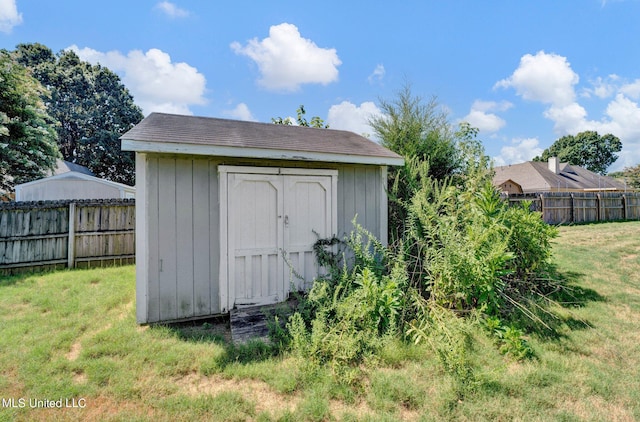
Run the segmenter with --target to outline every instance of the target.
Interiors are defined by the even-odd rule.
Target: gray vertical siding
[[[145,267],[138,270],[138,321],[142,323],[187,319],[220,314],[220,286],[219,275],[220,245],[219,221],[220,203],[226,198],[219,198],[218,165],[223,161],[206,157],[187,156],[183,157],[143,154],[138,161],[138,174],[145,174],[139,181],[145,185],[140,190],[137,204],[145,203],[137,218],[145,218],[145,232],[137,239],[146,244],[137,248],[138,254],[145,254],[145,258],[137,257],[137,265]],[[381,222],[387,212],[380,209],[386,205],[382,168],[378,166],[357,166],[317,164],[306,163],[305,167],[331,168],[338,169],[337,202],[337,236],[342,237],[349,234],[353,228],[352,219],[357,214],[357,222],[378,237],[386,238],[386,222]],[[274,165],[285,167],[292,163],[272,161],[248,162],[244,160],[243,165]],[[234,165],[237,161],[226,159],[223,163]]]
[[[196,237],[193,214],[199,203],[194,196],[193,160],[176,160],[176,243],[178,247],[176,253],[177,284],[176,286],[177,318],[185,318],[194,316],[194,292],[195,288],[194,269],[194,252],[193,244]],[[183,279],[188,281],[183,284]]]
[[[141,260],[140,265],[146,262],[147,271],[140,274],[147,279],[137,281],[146,286],[146,315],[138,315],[139,322],[153,322],[186,319],[219,313],[218,280],[218,192],[217,165],[204,158],[191,158],[160,157],[149,154],[146,159],[146,172],[145,195],[147,207],[145,215],[147,221],[146,248],[147,259]],[[141,295],[138,300],[144,300]]]
[[[178,318],[177,305],[178,280],[177,275],[177,251],[184,246],[177,243],[176,184],[176,160],[168,158],[161,158],[158,164],[159,168],[158,213],[158,247],[159,269],[158,275],[160,304],[160,320],[172,320]],[[186,286],[186,282],[181,284]]]
[[[221,200],[219,193],[218,173],[217,169],[218,165],[216,162],[210,161],[208,165],[209,169],[209,231],[203,234],[203,236],[209,236],[210,248],[208,256],[210,260],[210,272],[209,277],[210,281],[210,298],[211,314],[215,314],[220,313],[220,283],[219,279],[220,259],[220,236],[219,215]]]
[[[211,314],[211,296],[210,262],[212,254],[210,247],[210,238],[209,233],[211,229],[210,222],[210,194],[209,183],[196,183],[196,181],[210,181],[209,164],[206,160],[193,160],[193,209],[193,236],[192,240],[193,260],[193,289],[192,293],[193,315],[198,316]]]
[[[352,220],[357,214],[357,223],[364,227],[377,237],[381,239],[381,234],[386,232],[386,227],[381,226],[381,206],[384,193],[380,167],[374,166],[344,166],[339,168],[338,185],[338,237],[342,238],[353,230]]]

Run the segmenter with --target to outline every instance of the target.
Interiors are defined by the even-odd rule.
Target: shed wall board
[[[148,279],[149,255],[148,250],[149,244],[149,222],[147,212],[149,208],[147,191],[148,179],[148,165],[147,154],[143,153],[139,153],[135,155],[136,174],[137,183],[135,216],[136,222],[136,256],[140,263],[136,259],[136,317],[138,322],[146,322],[148,319],[148,307],[149,301],[148,290],[149,284]]]
[[[137,179],[137,228],[144,231],[138,236],[137,255],[137,318],[140,323],[189,319],[220,314],[220,243],[222,234],[219,229],[220,203],[226,199],[219,196],[218,165],[273,167],[285,168],[290,167],[338,170],[337,189],[337,236],[341,238],[351,233],[353,216],[358,213],[357,222],[386,243],[386,166],[353,165],[272,160],[236,159],[168,154],[136,153]]]
[[[160,320],[174,320],[178,318],[177,307],[177,251],[182,245],[177,244],[176,192],[177,188],[176,173],[176,160],[161,158],[159,162],[159,184],[158,199],[159,203],[158,220],[159,275]]]
[[[194,252],[193,245],[195,236],[193,212],[195,206],[193,192],[194,188],[193,171],[193,160],[176,160],[176,245],[178,245],[176,253],[176,265],[177,275],[176,279],[177,305],[177,318],[183,318],[195,315],[194,300],[195,281],[194,276]],[[189,283],[182,283],[181,280],[193,280],[193,285],[189,287]]]
[[[149,158],[147,162],[148,177],[147,178],[147,193],[146,197],[147,209],[146,217],[147,221],[148,256],[143,261],[148,262],[148,311],[151,321],[160,321],[160,303],[159,280],[158,276],[159,272],[159,217],[158,212],[159,206],[159,166],[158,159]]]
[[[192,248],[193,266],[193,280],[194,286],[192,294],[192,298],[194,309],[194,315],[198,316],[210,314],[211,310],[210,273],[210,246],[208,232],[199,233],[199,227],[210,227],[209,211],[209,184],[203,182],[209,180],[209,163],[203,160],[192,160],[193,170],[193,189],[192,193],[193,197],[193,244]],[[197,180],[202,180],[202,183],[196,183]]]

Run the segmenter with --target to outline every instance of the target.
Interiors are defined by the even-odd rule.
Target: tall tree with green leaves
[[[25,67],[15,61],[7,50],[0,50],[0,190],[7,191],[12,191],[15,185],[27,182],[47,176],[49,172],[55,168],[56,160],[59,156],[53,119],[49,115],[41,98],[48,95],[46,90],[29,72]]]
[[[397,92],[396,97],[390,100],[381,99],[378,104],[383,115],[373,117],[369,122],[380,141],[382,145],[407,158],[415,158],[428,163],[430,176],[440,179],[453,174],[459,169],[460,163],[456,148],[455,132],[448,120],[448,115],[440,106],[435,97],[426,100],[412,93],[410,84],[405,84],[401,90]]]
[[[595,131],[585,131],[574,135],[567,135],[562,137],[557,140],[548,148],[543,151],[542,155],[534,158],[533,161],[546,161],[551,157],[557,157],[560,161],[583,167],[589,170],[603,175],[607,173],[607,168],[616,161],[618,157],[616,153],[622,150],[622,143],[619,138],[611,134],[600,135]]]
[[[52,117],[60,123],[57,127],[59,149],[64,159],[87,167],[99,177],[131,185],[135,184],[135,170],[134,153],[121,151],[119,137],[143,118],[140,108],[134,103],[133,98],[118,76],[107,68],[99,65],[93,65],[83,61],[72,51],[63,51],[55,56],[48,47],[37,44],[19,44],[13,54],[19,62],[32,69],[34,74],[51,93],[50,98],[45,98],[45,102]]]
[[[413,94],[410,84],[405,84],[392,100],[379,100],[379,105],[382,115],[371,118],[369,122],[382,145],[404,157],[406,162],[405,166],[400,168],[390,168],[389,173],[389,196],[390,200],[389,213],[389,238],[392,242],[403,237],[407,220],[407,204],[411,199],[420,181],[412,177],[417,173],[412,170],[415,165],[425,170],[419,175],[441,180],[460,172],[463,167],[462,156],[457,147],[457,133],[448,121],[448,117],[434,98],[427,100]]]

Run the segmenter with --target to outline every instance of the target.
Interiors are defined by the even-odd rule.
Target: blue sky
[[[270,122],[270,118],[293,116],[298,106],[304,103],[309,117],[319,115],[334,128],[372,134],[366,120],[378,112],[379,99],[391,99],[409,81],[415,94],[427,99],[435,96],[454,124],[465,119],[478,128],[486,150],[498,165],[529,160],[561,136],[590,130],[617,135],[623,142],[623,150],[610,172],[640,163],[640,0],[513,1],[509,0],[391,1],[251,1],[141,0],[98,2],[84,1],[0,0],[0,48],[13,49],[18,43],[39,42],[57,52],[71,47],[85,60],[103,64],[118,73],[145,113],[159,111]]]

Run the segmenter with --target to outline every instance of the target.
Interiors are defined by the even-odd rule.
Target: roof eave
[[[278,149],[235,147],[166,142],[132,140],[122,138],[121,150],[150,153],[164,153],[247,158],[271,159],[282,160],[309,161],[316,161],[340,163],[397,166],[404,166],[404,159],[400,157],[363,156],[316,152],[297,151]]]

